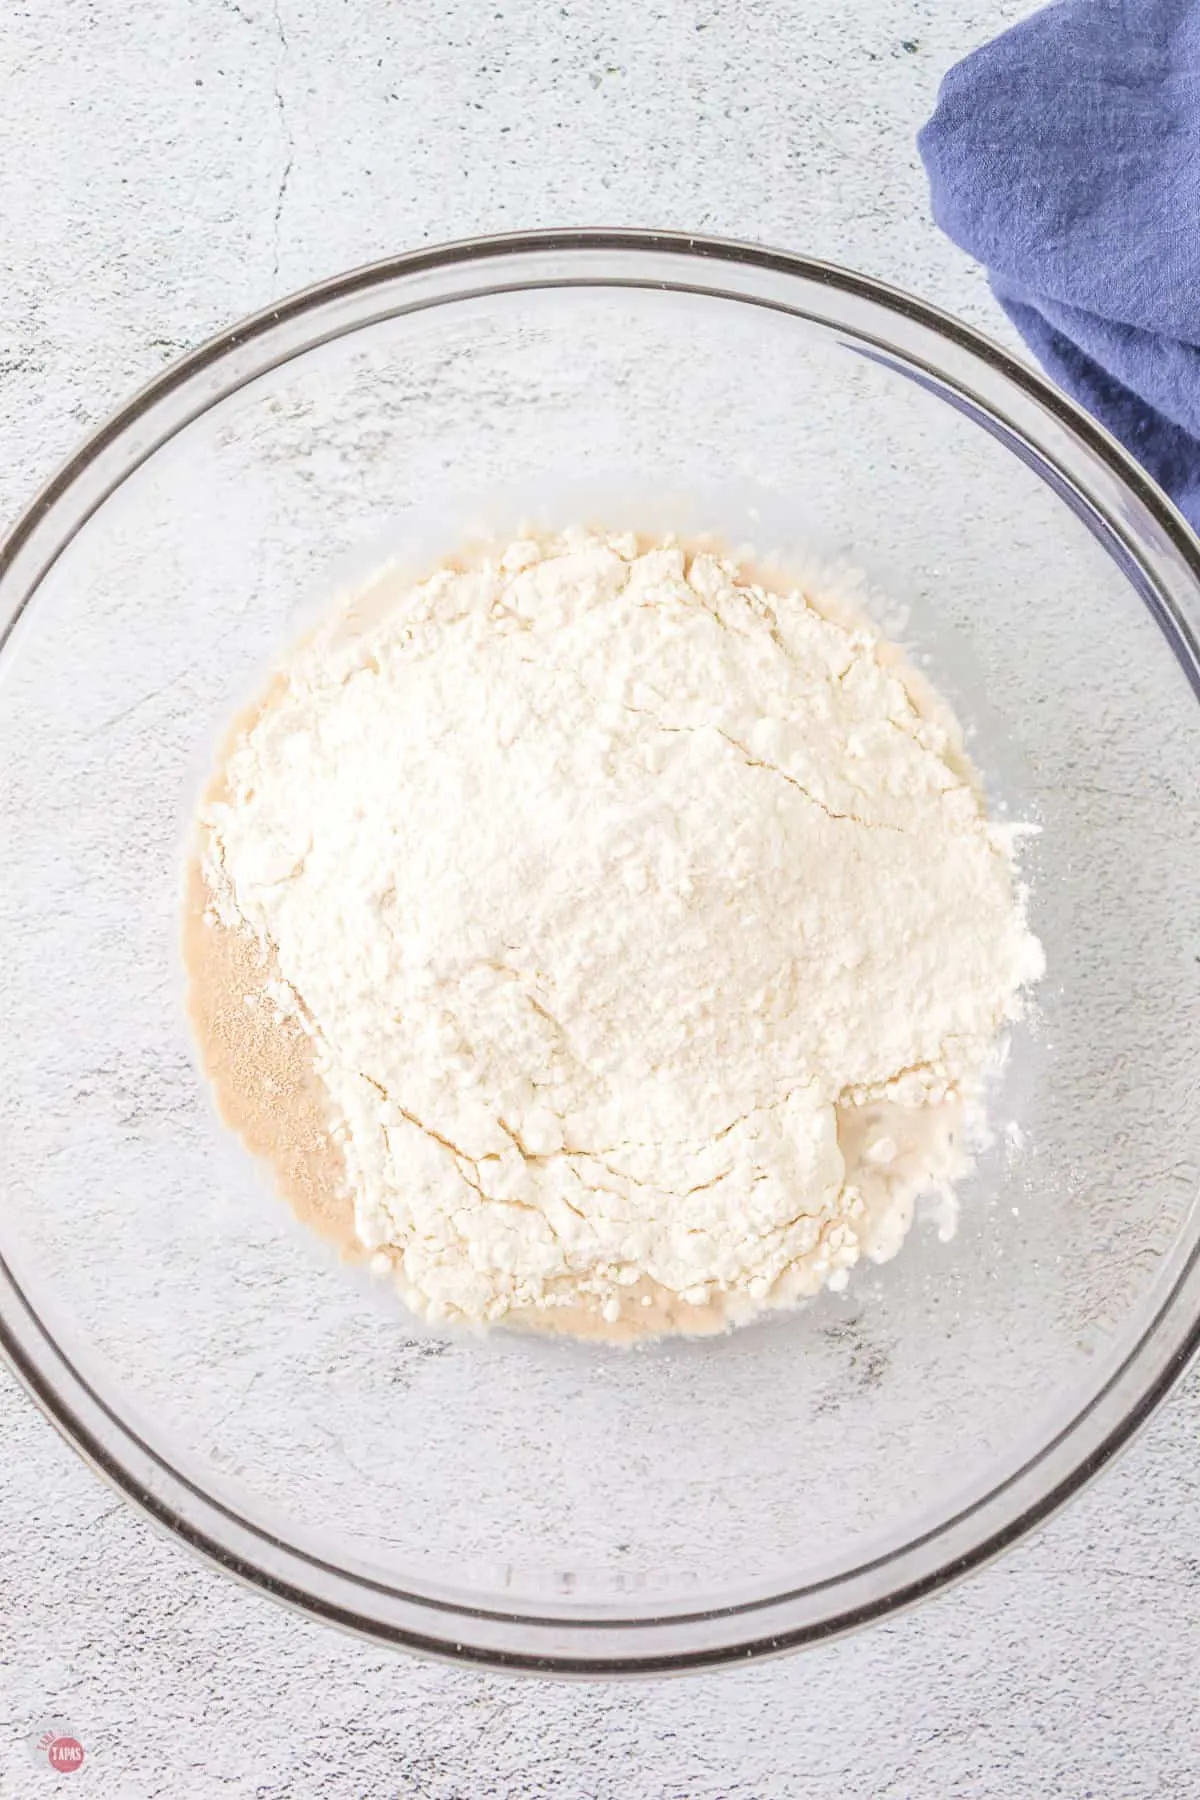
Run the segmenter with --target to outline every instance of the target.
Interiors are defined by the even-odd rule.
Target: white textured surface
[[[1010,835],[990,828],[937,709],[920,710],[875,640],[790,597],[740,585],[733,564],[631,539],[578,534],[514,542],[477,567],[374,588],[383,619],[368,631],[336,614],[306,645],[225,770],[226,793],[204,809],[203,862],[218,914],[275,945],[285,1008],[301,994],[342,1134],[360,1241],[375,1248],[409,1302],[428,1318],[497,1319],[511,1310],[577,1304],[608,1323],[650,1328],[639,1280],[733,1318],[844,1282],[861,1255],[884,1260],[905,1236],[916,1192],[954,1167],[936,1124],[947,1081],[972,1086],[1021,985],[1045,966],[1014,897]],[[902,1098],[847,1138],[843,1101],[861,1091]]]
[[[0,305],[0,516],[7,522],[85,428],[178,351],[281,292],[400,247],[488,230],[547,224],[622,223],[704,229],[806,249],[902,282],[991,329],[1000,329],[982,282],[928,226],[913,139],[945,65],[1027,10],[1015,0],[713,0],[711,5],[430,0],[166,0],[152,9],[45,0],[9,6],[0,25],[0,207],[7,255]],[[667,1684],[562,1686],[448,1671],[382,1654],[279,1612],[162,1542],[85,1470],[6,1377],[0,1383],[0,1796],[24,1799],[62,1780],[29,1765],[19,1739],[44,1717],[67,1716],[89,1754],[72,1791],[137,1800],[176,1794],[419,1796],[424,1800],[931,1800],[1120,1800],[1200,1794],[1193,1705],[1200,1645],[1200,1380],[1194,1372],[1125,1461],[1038,1537],[949,1595],[858,1638],[770,1666]]]

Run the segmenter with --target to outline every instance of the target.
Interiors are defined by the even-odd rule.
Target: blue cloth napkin
[[[936,111],[917,139],[931,186],[934,219],[953,240],[985,265],[995,295],[1047,372],[1128,447],[1200,530],[1200,0],[1060,0],[957,64],[943,81]]]

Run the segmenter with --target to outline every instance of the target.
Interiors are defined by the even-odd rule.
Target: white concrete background
[[[632,224],[708,230],[816,252],[898,281],[1003,334],[981,279],[929,226],[913,137],[950,62],[1031,9],[1017,0],[432,0],[168,0],[133,8],[107,0],[9,0],[0,16],[0,517],[6,525],[84,430],[175,354],[280,293],[391,251],[483,231],[554,224]],[[1064,1516],[993,1569],[889,1626],[777,1664],[670,1683],[568,1686],[463,1673],[383,1654],[283,1613],[191,1561],[98,1484],[7,1377],[0,1378],[0,1796],[17,1800],[56,1788],[128,1800],[217,1794],[463,1800],[1109,1800],[1200,1795],[1195,1699],[1200,1651],[1200,1381],[1195,1370],[1132,1452]],[[53,1715],[66,1716],[87,1748],[85,1768],[68,1778],[33,1769],[21,1737]]]

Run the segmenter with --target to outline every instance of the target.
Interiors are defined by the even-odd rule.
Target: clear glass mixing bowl
[[[817,1639],[915,1600],[1038,1522],[1124,1441],[1184,1365],[1200,1322],[1200,1213],[1196,1203],[1200,1030],[1196,833],[1200,818],[1200,547],[1150,482],[1097,427],[1022,366],[949,317],[856,275],[752,247],[604,231],[488,241],[406,256],[323,285],[251,320],[169,370],[83,448],[18,524],[0,560],[0,684],[3,1208],[0,1307],[6,1353],[53,1419],[145,1511],[224,1567],[310,1612],[379,1638],[451,1656],[563,1672],[658,1670],[737,1659]],[[521,511],[715,530],[758,547],[854,561],[909,615],[903,634],[961,714],[996,808],[1035,821],[1032,914],[1050,963],[1037,1018],[1017,1033],[994,1108],[998,1139],[966,1186],[957,1238],[918,1225],[900,1258],[801,1310],[718,1339],[622,1351],[501,1333],[483,1341],[433,1335],[305,1235],[213,1113],[183,1022],[177,941],[182,833],[220,730],[324,595],[392,550],[420,559],[471,526],[513,524]]]

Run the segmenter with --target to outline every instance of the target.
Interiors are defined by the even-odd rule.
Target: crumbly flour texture
[[[711,1328],[843,1283],[856,1260],[894,1252],[920,1195],[946,1188],[962,1163],[962,1126],[998,1037],[1043,967],[1014,873],[1012,828],[991,825],[952,720],[898,653],[861,621],[773,582],[768,590],[718,553],[583,531],[496,547],[413,583],[386,571],[304,643],[236,734],[200,813],[197,850],[203,932],[234,935],[262,982],[238,998],[261,1043],[265,1015],[291,1045],[306,1043],[328,1108],[323,1180],[338,1184],[354,1237],[419,1312],[435,1320],[543,1322],[603,1332]],[[235,1045],[225,1064],[227,1085],[254,1075]]]

